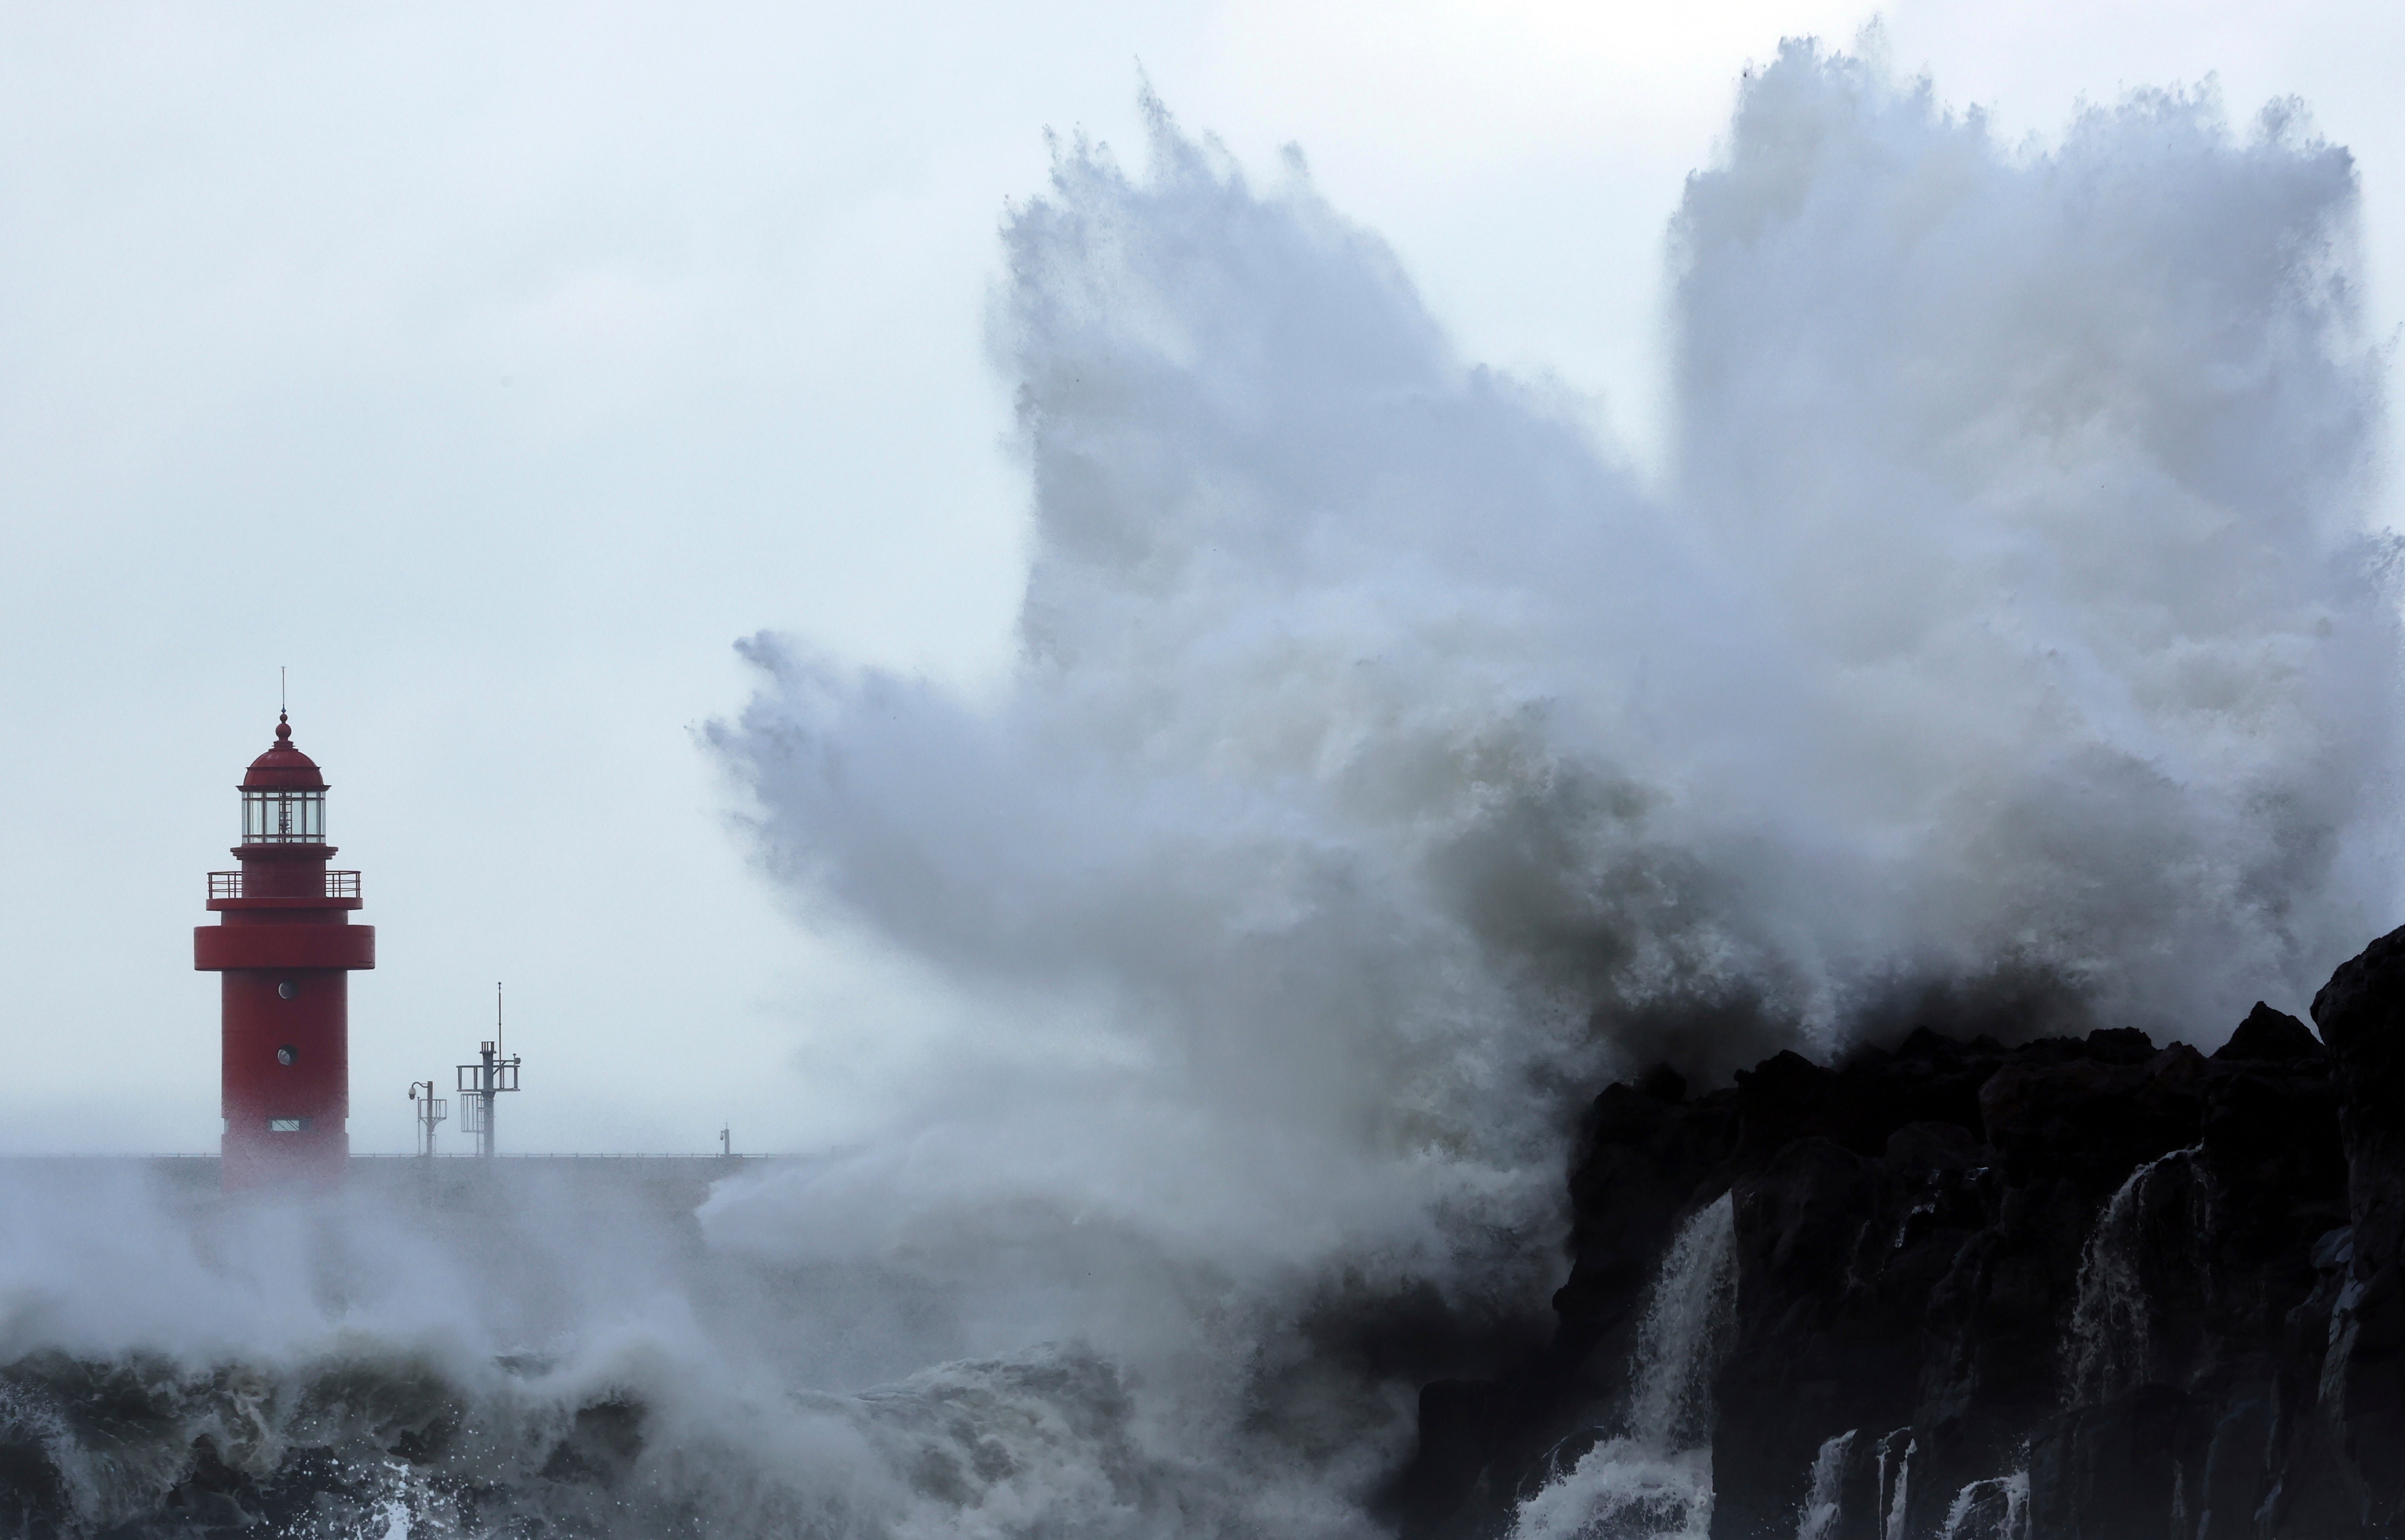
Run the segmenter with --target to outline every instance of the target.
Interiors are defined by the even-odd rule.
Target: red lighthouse
[[[358,872],[328,869],[336,848],[325,843],[325,782],[316,763],[291,745],[289,724],[280,712],[274,745],[252,763],[241,783],[243,830],[238,871],[210,873],[208,908],[221,913],[221,923],[195,930],[195,969],[218,972],[222,981],[222,1183],[228,1190],[286,1182],[324,1183],[339,1179],[347,1156],[347,972],[374,966],[374,929],[347,922],[359,904]]]

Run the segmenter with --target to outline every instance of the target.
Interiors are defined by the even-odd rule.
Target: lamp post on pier
[[[430,1157],[435,1154],[435,1127],[448,1117],[448,1102],[435,1095],[435,1084],[430,1080],[411,1083],[408,1095],[415,1106],[415,1119],[419,1139],[418,1155]]]

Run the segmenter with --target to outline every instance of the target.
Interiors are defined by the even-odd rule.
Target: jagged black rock
[[[2027,1540],[2342,1540],[2405,1533],[2405,929],[2340,968],[2312,1007],[2321,1032],[2260,1002],[2215,1055],[2124,1029],[2007,1045],[1918,1029],[1892,1049],[1860,1048],[1831,1068],[1784,1052],[1702,1097],[1667,1068],[1606,1089],[1594,1103],[1572,1175],[1571,1267],[1549,1345],[1495,1380],[1434,1382],[1422,1392],[1419,1451],[1399,1491],[1406,1534],[1444,1540],[1501,1533],[1518,1505],[1613,1432],[1650,1288],[1680,1225],[1726,1194],[1733,1201],[1738,1289],[1715,1379],[1714,1540],[1790,1540],[1798,1534],[1816,1459],[1826,1449],[1835,1510],[1823,1540],[1878,1540],[1896,1513],[1900,1450],[1912,1451],[1899,1533],[1990,1533],[2005,1477]]]

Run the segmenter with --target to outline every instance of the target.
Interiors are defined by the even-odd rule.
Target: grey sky
[[[405,1085],[471,1052],[504,977],[528,1090],[505,1111],[505,1148],[703,1149],[728,1118],[745,1148],[809,1148],[857,1131],[932,1028],[979,1009],[847,934],[801,923],[749,869],[728,794],[693,734],[747,691],[729,642],[763,626],[974,687],[1008,660],[1023,490],[1002,445],[1009,394],[982,352],[1002,202],[1042,188],[1046,126],[1133,145],[1138,64],[1182,120],[1264,170],[1293,141],[1336,207],[1385,236],[1470,357],[1556,374],[1640,447],[1652,443],[1663,229],[1688,170],[1709,160],[1742,69],[1790,33],[1850,41],[1870,9],[1828,2],[1702,7],[1246,2],[1211,6],[545,7],[11,7],[0,11],[0,700],[12,731],[0,784],[15,818],[0,919],[9,1074],[0,1085],[0,1149],[211,1149],[217,1133],[216,981],[190,971],[188,930],[235,833],[232,781],[269,739],[278,665],[291,666],[296,740],[328,768],[341,865],[360,867],[383,963],[353,987],[354,1148],[407,1148]],[[2360,160],[2374,313],[2392,330],[2405,289],[2405,133],[2390,103],[2405,23],[2389,7],[1918,4],[1884,11],[1885,48],[1954,105],[1987,105],[2010,133],[2052,133],[2078,101],[2216,74],[2233,120],[2290,93]]]

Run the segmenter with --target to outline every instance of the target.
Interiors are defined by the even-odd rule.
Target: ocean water
[[[1910,1017],[1956,1027],[2134,1025],[2209,1043],[2257,997],[2293,1003],[2379,928],[2393,894],[2398,623],[2377,465],[2386,377],[2361,319],[2353,163],[2288,104],[2236,127],[2209,91],[2141,91],[2021,145],[1877,64],[1796,44],[1748,79],[1717,161],[1697,171],[1671,231],[1670,461],[1642,472],[1561,386],[1461,357],[1389,247],[1329,203],[1298,157],[1257,174],[1154,107],[1145,146],[1061,145],[1050,187],[1008,207],[992,325],[995,366],[1016,384],[1031,525],[1018,666],[977,693],[856,666],[795,636],[751,637],[758,694],[709,741],[752,805],[742,832],[802,916],[888,950],[992,1010],[889,1088],[890,1122],[854,1144],[672,1192],[514,1165],[474,1192],[367,1180],[332,1197],[218,1203],[131,1164],[0,1181],[0,1533],[1175,1536],[1381,1534],[1421,1381],[1495,1365],[1546,1324],[1575,1112],[1603,1079],[1667,1055],[1699,1075]],[[1524,1533],[1601,1533],[1602,1473],[1521,1516]],[[1663,1435],[1659,1455],[1682,1533],[1704,1509],[1690,1443]],[[2004,1472],[1949,1521],[1966,1534],[2019,1511]]]

